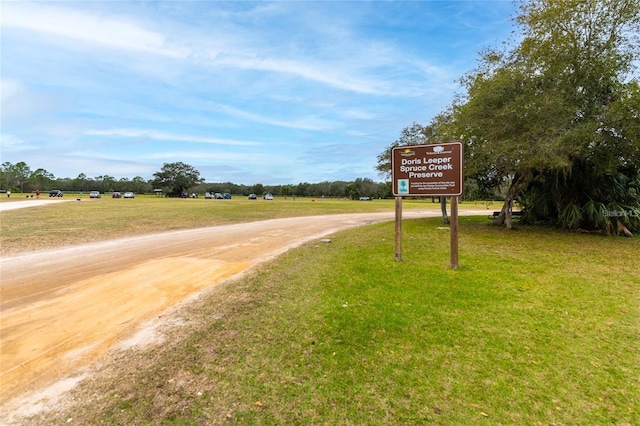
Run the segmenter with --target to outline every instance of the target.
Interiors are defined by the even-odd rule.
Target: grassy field
[[[134,199],[114,199],[104,196],[100,199],[91,199],[85,194],[80,203],[72,202],[59,203],[41,207],[12,210],[0,212],[0,236],[2,243],[1,252],[4,257],[22,251],[64,246],[71,244],[91,242],[157,232],[296,216],[381,211],[394,211],[393,200],[358,201],[341,199],[303,198],[278,198],[272,201],[258,200],[249,200],[245,197],[236,197],[231,200],[160,198],[153,196],[138,196]],[[424,200],[405,200],[404,208],[439,208],[439,204]],[[23,197],[0,198],[1,203],[25,201]],[[76,194],[65,194],[65,198],[75,200]]]
[[[32,421],[36,424],[110,424],[395,425],[434,424],[521,424],[640,425],[640,270],[638,266],[639,240],[560,232],[552,229],[520,227],[511,232],[489,225],[485,217],[460,218],[460,270],[449,269],[449,238],[439,219],[404,221],[403,262],[394,262],[394,224],[386,223],[335,234],[330,244],[314,242],[289,252],[242,279],[225,284],[182,311],[183,324],[169,330],[166,343],[145,351],[129,351],[101,368],[99,376],[74,390],[77,400],[88,402]],[[238,201],[224,219],[208,217],[196,202],[176,217],[166,205],[150,200],[148,206],[159,206],[155,217],[171,230],[190,222],[255,220],[268,217],[277,204],[252,203],[253,212]],[[100,229],[123,226],[114,215],[106,225],[83,212],[84,219]],[[73,213],[77,205],[60,206],[67,214],[40,212],[60,218]],[[379,202],[355,203],[354,209],[377,209]],[[294,204],[310,214],[320,203]],[[85,204],[105,216],[99,204]],[[216,201],[201,201],[204,209]],[[341,213],[340,201],[333,208]]]

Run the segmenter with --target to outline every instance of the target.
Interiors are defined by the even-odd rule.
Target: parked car
[[[135,197],[134,193],[129,191],[130,192],[125,192],[123,197],[126,198],[131,198],[131,199],[135,198]]]
[[[213,197],[211,193],[207,192],[205,194],[205,199],[212,199]]]
[[[187,192],[182,192],[181,194],[181,198],[187,198],[189,197]]]
[[[230,193],[224,193],[224,198],[227,199],[231,199],[232,197]]]
[[[358,199],[361,201],[371,201],[371,197],[365,196],[361,197]]]
[[[255,194],[250,194],[248,197],[249,200],[255,200],[257,199],[257,195]]]
[[[60,190],[51,190],[49,193],[49,197],[63,197],[63,192]]]
[[[215,193],[214,196],[215,199],[224,199],[224,196],[220,193]]]
[[[274,199],[272,194],[270,193],[266,193],[268,194],[264,194],[263,197],[264,200],[272,200]]]
[[[90,191],[90,195],[89,193],[90,198],[101,198],[101,195],[99,191]]]
[[[121,198],[121,196],[120,192],[115,192],[112,194],[112,198]]]

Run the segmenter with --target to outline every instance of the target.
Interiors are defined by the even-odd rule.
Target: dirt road
[[[5,211],[25,208],[30,207],[35,207],[42,206],[53,203],[64,202],[69,202],[74,200],[67,199],[53,198],[51,199],[44,198],[40,199],[30,199],[18,201],[8,201],[0,203],[0,211]]]
[[[146,321],[158,317],[171,306],[302,243],[345,229],[386,220],[393,220],[393,212],[380,213],[320,216],[282,219],[173,232],[33,253],[1,259],[1,297],[0,398],[4,412],[15,410],[34,397],[34,393],[63,379],[79,375],[90,362],[116,344],[132,337]],[[404,213],[405,218],[435,216],[440,212],[429,210],[411,210]],[[460,214],[486,214],[480,211]]]

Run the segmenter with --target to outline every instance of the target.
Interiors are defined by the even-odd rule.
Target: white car
[[[123,198],[133,198],[131,199],[135,198],[135,196],[133,192],[125,192]]]
[[[101,195],[99,191],[90,191],[90,195],[89,193],[90,198],[101,198]]]

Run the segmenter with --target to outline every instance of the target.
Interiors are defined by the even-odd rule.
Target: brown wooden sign
[[[463,148],[461,142],[450,142],[448,143],[397,147],[392,149],[391,157],[392,167],[392,194],[397,197],[410,196],[461,196],[463,189]]]

